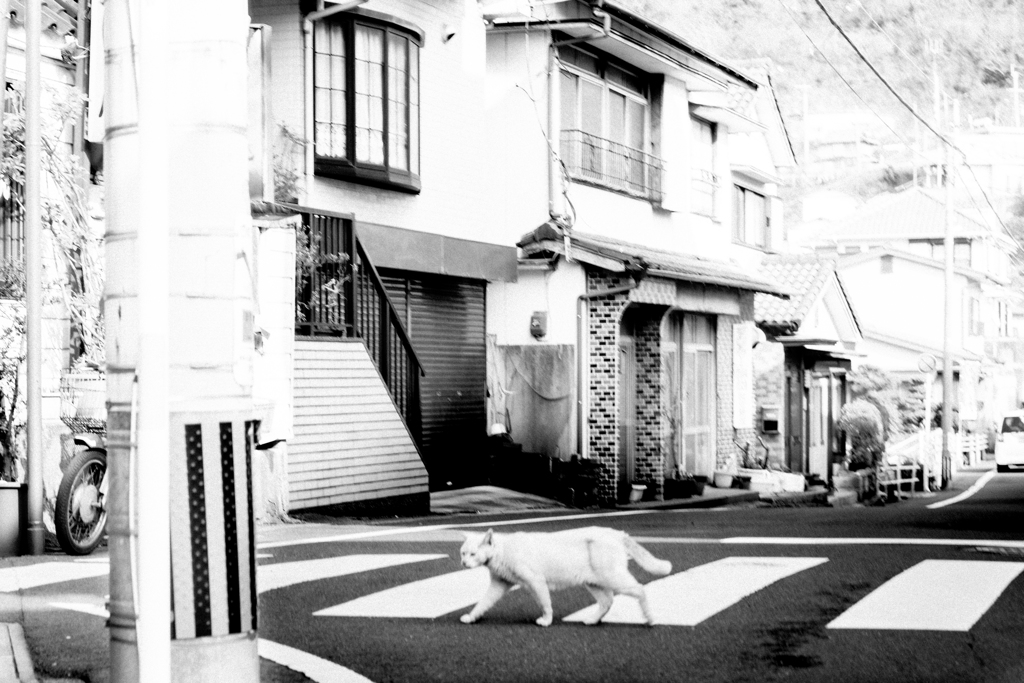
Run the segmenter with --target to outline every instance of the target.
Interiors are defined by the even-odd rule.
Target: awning
[[[789,292],[773,281],[749,273],[733,263],[676,252],[664,251],[588,233],[565,229],[549,220],[523,237],[518,244],[526,257],[542,258],[557,254],[612,272],[646,273],[673,280],[711,285],[771,294],[785,298],[789,298]]]

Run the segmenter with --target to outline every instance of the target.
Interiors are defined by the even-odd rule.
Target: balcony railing
[[[298,255],[296,333],[300,335],[357,338],[362,340],[415,440],[421,442],[421,413],[418,378],[424,373],[398,312],[386,293],[382,281],[359,241],[351,218],[297,209],[303,217],[304,236],[300,241]]]
[[[569,175],[574,178],[655,202],[661,202],[662,162],[657,157],[612,141],[597,137],[579,130],[566,130],[561,133],[561,154]]]

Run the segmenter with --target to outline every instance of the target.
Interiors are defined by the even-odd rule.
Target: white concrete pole
[[[40,193],[41,182],[40,50],[41,24],[41,4],[31,0],[26,3],[26,38],[25,57],[26,65],[25,108],[25,260],[26,284],[27,390],[26,394],[27,420],[28,550],[33,556],[44,553],[45,529],[42,522],[43,502],[42,402],[42,236]]]
[[[954,276],[954,243],[952,219],[953,209],[952,183],[953,179],[952,152],[949,144],[945,144],[945,184],[944,195],[945,207],[944,220],[945,224],[944,237],[944,313],[943,360],[942,423],[942,489],[949,485],[952,474],[952,459],[950,451],[950,440],[952,428],[953,373],[952,347],[954,332],[953,325],[955,317]]]
[[[108,364],[109,502],[111,677],[115,683],[177,681],[193,683],[257,680],[255,571],[247,445],[251,417],[252,290],[252,231],[249,213],[246,77],[247,6],[245,0],[106,0],[105,151],[108,271],[105,302]],[[130,437],[137,424],[136,444]]]

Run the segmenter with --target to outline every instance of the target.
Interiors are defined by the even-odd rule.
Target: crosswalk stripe
[[[884,583],[827,625],[831,629],[915,630],[967,632],[994,603],[1011,582],[1024,570],[1024,563],[974,560],[924,560]]]
[[[297,649],[264,639],[260,638],[257,645],[259,656],[279,664],[304,675],[315,683],[373,683],[369,679],[347,668]]]
[[[421,618],[432,619],[475,604],[483,594],[490,581],[488,571],[484,566],[472,569],[458,571],[402,585],[315,612],[313,616]]]
[[[54,562],[45,562],[31,565],[9,567],[0,569],[0,593],[8,593],[37,587],[45,585],[107,575],[109,571],[109,565],[104,563]]]
[[[665,625],[694,626],[752,594],[779,580],[826,562],[826,558],[775,557],[729,557],[651,582],[645,588],[656,623]],[[613,606],[602,621],[612,623],[643,623],[644,619],[637,601],[630,597],[616,596]],[[591,606],[567,616],[564,621],[583,621],[595,607]]]
[[[257,586],[260,593],[301,583],[330,578],[406,564],[450,557],[444,554],[358,554],[337,557],[279,563],[259,566],[257,570]]]

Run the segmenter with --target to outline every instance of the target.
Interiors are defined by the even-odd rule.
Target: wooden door
[[[670,322],[671,333],[675,340],[679,359],[678,376],[673,380],[678,383],[679,409],[680,417],[677,430],[680,436],[677,461],[685,471],[698,474],[709,475],[713,473],[717,448],[716,439],[716,419],[717,405],[715,347],[715,323],[713,317],[691,314],[674,314]]]

